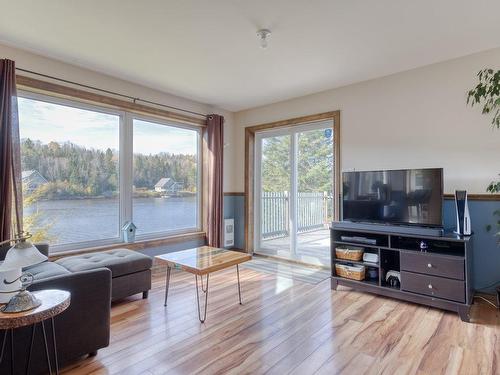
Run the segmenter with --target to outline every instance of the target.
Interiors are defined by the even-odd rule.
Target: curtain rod
[[[183,112],[198,116],[205,117],[208,115],[200,113],[176,107],[147,100],[142,99],[104,89],[99,88],[92,86],[64,79],[33,71],[16,67],[16,70],[35,75],[51,79],[70,84],[105,93],[117,96],[131,100],[135,103],[138,101],[142,102]]]

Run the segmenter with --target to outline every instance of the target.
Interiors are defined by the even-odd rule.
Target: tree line
[[[298,192],[326,192],[331,193],[333,188],[333,137],[330,135],[325,135],[325,130],[315,130],[300,133],[298,138],[297,163]],[[262,146],[262,187],[264,192],[282,192],[291,190],[290,181],[290,173],[291,163],[290,156],[291,136],[277,136],[275,137],[264,138]]]
[[[37,170],[48,182],[44,188],[46,197],[50,198],[70,196],[113,196],[117,194],[119,186],[119,177],[118,152],[109,148],[104,150],[83,147],[69,142],[62,143],[52,142],[45,144],[37,140],[23,139],[21,143],[22,167],[23,171],[30,170]],[[153,155],[134,154],[134,186],[138,189],[148,190],[152,189],[161,177],[168,177],[182,183],[185,191],[196,191],[196,155],[161,153]]]

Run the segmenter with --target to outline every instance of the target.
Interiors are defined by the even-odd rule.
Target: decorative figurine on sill
[[[135,224],[134,223],[129,221],[124,224],[122,228],[123,240],[127,243],[132,243],[135,241],[135,237],[137,228]]]

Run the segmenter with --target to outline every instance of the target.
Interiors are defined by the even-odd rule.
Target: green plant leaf
[[[477,75],[479,82],[474,89],[468,91],[467,96],[467,104],[473,107],[473,105],[483,103],[482,114],[488,115],[493,113],[492,121],[492,125],[497,128],[500,128],[500,70],[495,71],[490,68],[489,68],[478,71]]]

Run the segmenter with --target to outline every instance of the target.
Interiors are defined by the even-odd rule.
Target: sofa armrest
[[[97,269],[59,275],[46,278],[39,280],[35,280],[32,285],[28,288],[31,291],[50,289],[57,289],[66,290],[71,293],[71,301],[83,297],[89,298],[94,295],[93,299],[97,299],[104,302],[109,300],[109,298],[111,291],[111,271],[107,268],[99,268]],[[107,306],[108,311],[111,306]],[[106,303],[106,305],[110,305],[110,303]]]
[[[111,285],[111,271],[105,268],[66,274],[35,281],[28,289],[32,291],[48,289],[59,289],[68,291],[72,294],[69,308],[56,317],[58,350],[60,350],[62,362],[67,362],[72,358],[95,352],[99,349],[109,345],[110,331]]]

